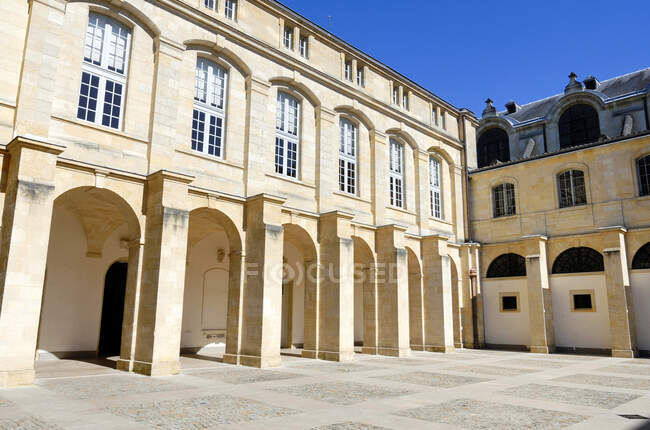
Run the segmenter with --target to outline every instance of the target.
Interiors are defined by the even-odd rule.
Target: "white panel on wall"
[[[202,310],[202,329],[207,330],[226,330],[229,272],[223,268],[215,268],[208,271],[204,275],[204,284]]]
[[[552,275],[550,279],[552,298],[552,307],[556,347],[566,347],[606,349],[611,348],[611,341],[608,308],[607,294],[604,274],[572,274],[570,275]],[[596,310],[595,312],[571,312],[570,294],[571,290],[594,290]]]
[[[637,341],[639,349],[647,351],[650,350],[650,270],[634,270],[630,272],[630,278],[637,334]]]
[[[525,278],[504,279],[486,279],[482,281],[482,288],[484,300],[485,339],[487,344],[506,345],[519,345],[530,346],[528,299]],[[500,296],[501,292],[519,292],[519,312],[500,312]]]

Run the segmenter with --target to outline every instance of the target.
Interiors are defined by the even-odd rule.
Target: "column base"
[[[137,361],[133,361],[132,372],[148,376],[160,376],[175,375],[180,373],[180,362],[177,360],[173,361],[152,363]]]
[[[411,350],[428,352],[432,352],[449,353],[455,351],[455,346],[449,345],[445,346],[429,345],[411,345]]]
[[[554,346],[530,346],[528,350],[532,353],[547,354],[551,354],[556,352],[556,350]]]
[[[127,360],[119,358],[117,362],[116,367],[116,369],[121,371],[128,372],[132,372],[133,370],[133,363],[131,360]]]
[[[29,385],[33,384],[35,377],[35,373],[34,369],[26,369],[23,370],[0,371],[0,388],[10,388]]]
[[[402,358],[410,356],[411,348],[397,348],[381,347],[377,347],[377,351],[376,354],[379,355]]]
[[[363,353],[361,354],[378,355],[378,352],[377,347],[369,347],[363,346],[361,352]]]
[[[223,358],[223,362],[227,364],[247,366],[248,367],[262,368],[277,367],[281,366],[281,359],[280,355],[275,356],[271,357],[265,357],[244,355],[230,354],[224,354]]]
[[[638,350],[618,350],[612,349],[611,354],[612,357],[623,358],[637,358],[639,357]]]
[[[354,361],[355,352],[343,352],[323,351],[319,351],[303,350],[302,355],[303,358],[317,359],[330,361],[341,362],[350,362]]]

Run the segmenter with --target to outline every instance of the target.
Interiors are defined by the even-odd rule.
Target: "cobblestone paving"
[[[650,366],[621,365],[613,365],[595,369],[599,372],[617,373],[637,375],[650,376]]]
[[[309,430],[391,430],[384,427],[380,427],[361,423],[351,422],[340,423],[327,425],[323,426],[315,427]]]
[[[277,388],[272,391],[274,391],[301,397],[307,397],[313,399],[341,405],[349,405],[367,400],[400,396],[413,393],[407,390],[396,389],[375,385],[356,383],[333,382],[331,383],[319,383]]]
[[[12,419],[0,419],[0,430],[59,430],[59,427],[50,423],[46,423],[42,421],[32,417],[22,417],[24,418]]]
[[[482,374],[486,375],[505,376],[515,376],[541,371],[536,369],[526,369],[484,365],[466,365],[464,366],[457,366],[444,369],[447,370],[457,372]]]
[[[89,377],[74,379],[69,378],[48,380],[37,384],[47,389],[75,399],[94,399],[100,397],[107,397],[124,395],[173,391],[191,389],[191,386],[156,378],[124,374],[107,376]]]
[[[225,395],[210,396],[180,400],[164,401],[133,406],[106,408],[105,411],[113,414],[122,416],[158,429],[204,429],[220,425],[253,421],[298,413],[296,410],[271,406],[258,402]]]
[[[619,388],[642,390],[650,391],[650,379],[646,379],[623,377],[603,375],[585,374],[576,374],[563,377],[555,378],[554,381],[566,382],[578,384],[598,385],[601,386]]]
[[[587,419],[587,417],[578,415],[548,410],[518,406],[477,400],[459,399],[444,403],[420,407],[399,412],[396,415],[428,421],[449,424],[469,429],[561,429]]]
[[[490,379],[465,376],[461,376],[438,373],[422,372],[408,372],[410,373],[405,373],[390,375],[377,376],[376,379],[389,380],[404,383],[423,385],[442,388],[450,388],[469,384],[473,384],[481,382],[489,381]]]
[[[623,404],[627,403],[640,397],[640,395],[603,391],[588,389],[564,387],[538,384],[528,384],[499,392],[498,393],[514,397],[523,397],[533,399],[553,401],[567,404],[578,405],[610,409],[615,408]]]
[[[226,369],[199,371],[193,371],[187,375],[208,379],[217,380],[231,384],[244,384],[292,379],[303,375],[282,372],[275,370],[268,370],[244,368],[236,368],[232,369]]]

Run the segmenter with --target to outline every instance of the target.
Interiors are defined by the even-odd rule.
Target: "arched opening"
[[[509,141],[509,135],[502,129],[497,127],[493,127],[486,130],[480,135],[477,144],[478,167],[480,168],[492,165],[498,162],[506,162],[510,161]]]
[[[604,263],[603,256],[598,252],[591,248],[585,247],[574,247],[566,250],[559,255],[555,260],[552,269],[553,274],[579,273],[598,272],[604,271]]]
[[[420,263],[418,257],[412,249],[407,247],[408,281],[409,311],[409,322],[410,344],[411,348],[418,350],[423,350],[425,342],[424,300],[423,281]]]
[[[215,209],[201,208],[191,212],[189,218],[188,241],[183,308],[183,316],[181,342],[181,352],[185,354],[193,354],[198,357],[212,359],[222,357],[226,342],[229,288],[231,281],[238,282],[238,262],[236,253],[242,250],[241,239],[234,222],[222,212]]]
[[[560,117],[558,124],[560,141],[560,148],[565,148],[580,145],[597,141],[601,136],[598,113],[594,108],[586,104],[578,104],[570,107],[564,111]]]
[[[459,348],[463,347],[462,334],[461,305],[462,299],[461,288],[458,270],[453,258],[450,258],[451,281],[452,293],[453,326],[454,334],[454,347]]]
[[[284,231],[282,289],[281,348],[286,349],[292,349],[303,348],[305,341],[306,293],[311,294],[311,278],[314,274],[310,270],[311,266],[317,261],[316,247],[310,235],[300,226],[293,224],[284,224]]]
[[[128,263],[116,262],[108,268],[105,279],[99,341],[98,352],[99,356],[110,356],[119,355],[121,346],[122,328],[124,312],[124,304],[126,289]]]
[[[632,269],[635,270],[646,269],[650,269],[650,242],[648,242],[639,249],[635,254],[632,261]]]
[[[374,275],[375,260],[371,249],[367,242],[357,236],[353,237],[354,255],[354,336],[355,346],[371,346],[376,345],[376,337],[375,326],[373,322],[375,313],[374,307],[375,301],[375,284]]]
[[[124,327],[125,295],[129,287],[127,280],[136,280],[137,264],[131,265],[127,261],[137,261],[138,246],[132,247],[130,243],[139,243],[140,233],[139,221],[130,205],[112,191],[90,187],[71,189],[58,197],[54,203],[38,341],[38,359],[59,358],[88,358],[100,356],[111,356],[111,360],[99,362],[114,365],[114,356],[119,354]]]
[[[493,260],[490,264],[488,268],[486,277],[489,278],[515,277],[526,276],[525,258],[517,254],[511,253],[503,254]]]

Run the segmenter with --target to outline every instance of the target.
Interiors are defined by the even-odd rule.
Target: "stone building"
[[[477,131],[477,164],[470,166],[470,196],[471,238],[481,243],[481,278],[485,342],[490,346],[528,349],[540,352],[563,350],[610,353],[614,356],[630,357],[650,349],[650,158],[649,106],[650,68],[601,82],[590,76],[581,83],[573,72],[563,93],[522,106],[513,101],[506,104],[506,110],[498,113],[489,98]]]
[[[404,356],[412,349],[445,351],[482,342],[479,322],[473,320],[472,306],[476,306],[478,246],[467,242],[466,142],[473,142],[476,119],[273,0],[29,0],[0,1],[0,35],[5,42],[0,62],[0,135],[3,172],[0,313],[0,386],[28,385],[34,378],[34,359],[119,354],[118,368],[152,376],[178,373],[180,351],[197,351],[225,343],[225,362],[262,367],[279,365],[281,347],[301,347],[305,357],[344,361],[353,359],[355,343],[364,353]]]

